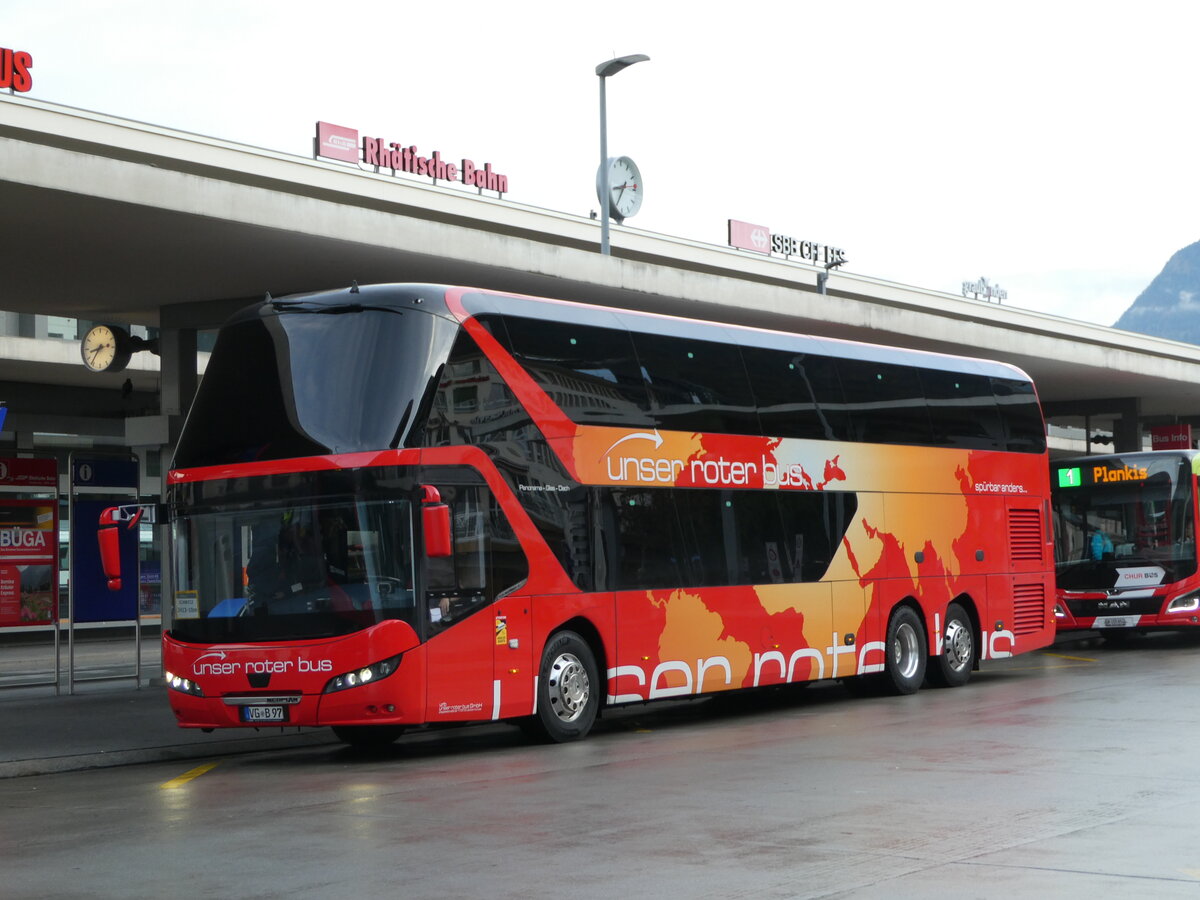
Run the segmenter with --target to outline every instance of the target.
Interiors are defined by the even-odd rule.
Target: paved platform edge
[[[14,778],[63,773],[92,769],[158,762],[181,761],[323,745],[334,745],[339,743],[326,728],[319,731],[269,737],[258,736],[237,740],[216,739],[210,743],[200,742],[189,744],[66,755],[48,758],[15,760],[0,762],[0,780]]]

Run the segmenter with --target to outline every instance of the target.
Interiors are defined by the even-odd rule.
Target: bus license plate
[[[1134,628],[1138,623],[1140,616],[1117,616],[1101,617],[1096,620],[1095,628]]]
[[[286,706],[242,706],[242,721],[248,723],[278,723],[287,721]]]

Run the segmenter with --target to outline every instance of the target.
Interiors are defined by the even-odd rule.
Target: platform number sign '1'
[[[1062,488],[1075,487],[1081,486],[1082,481],[1081,468],[1077,467],[1058,469],[1058,487]]]

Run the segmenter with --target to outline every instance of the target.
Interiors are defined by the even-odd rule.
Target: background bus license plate
[[[1098,618],[1095,624],[1097,628],[1131,628],[1136,626],[1141,616],[1110,616]]]
[[[249,723],[274,723],[287,721],[286,706],[242,706],[242,721]]]

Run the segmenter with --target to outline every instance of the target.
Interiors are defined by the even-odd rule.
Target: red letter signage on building
[[[17,92],[28,92],[32,86],[32,77],[29,71],[34,64],[30,53],[23,51],[16,51],[6,48],[0,48],[0,89],[11,89]]]

